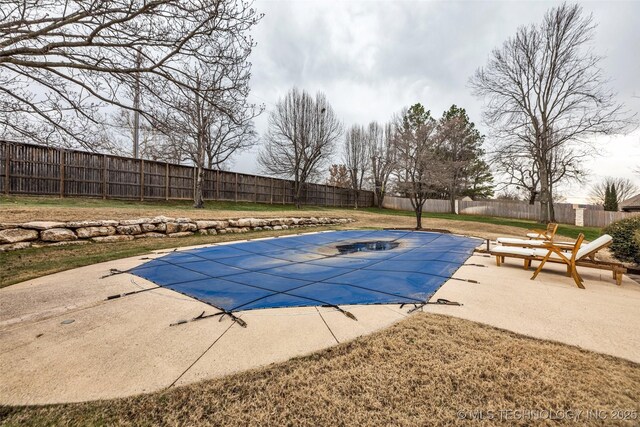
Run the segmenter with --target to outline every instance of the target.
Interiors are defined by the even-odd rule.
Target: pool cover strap
[[[181,320],[177,322],[171,324],[168,326],[175,326],[192,322],[213,317],[220,316],[219,322],[223,320],[224,316],[228,315],[233,321],[237,323],[242,327],[246,328],[247,324],[244,320],[240,318],[231,312],[222,310],[222,311],[215,313],[205,315],[205,310],[199,315],[189,320]]]

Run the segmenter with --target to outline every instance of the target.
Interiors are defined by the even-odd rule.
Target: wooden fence
[[[174,164],[27,144],[0,141],[0,193],[19,195],[49,195],[63,197],[88,197],[108,199],[139,200],[189,200],[194,198],[196,179],[196,167]],[[293,181],[226,171],[206,169],[205,173],[204,200],[237,201],[277,204],[290,204],[294,202]],[[369,191],[355,191],[343,188],[310,183],[305,185],[301,200],[303,204],[323,206],[354,206],[357,196],[358,206],[373,206],[373,193]]]
[[[640,212],[616,212],[600,210],[585,210],[583,218],[585,226],[599,227],[603,227],[611,223],[616,221],[634,216],[640,215]]]
[[[524,202],[495,200],[467,201],[459,200],[458,205],[458,213],[464,215],[479,215],[530,220],[538,220],[540,216],[540,206],[538,202],[533,205]],[[593,227],[604,227],[615,221],[640,214],[640,213],[612,212],[607,212],[596,206],[587,206],[583,212],[584,226]],[[565,224],[576,224],[576,213],[572,204],[562,203],[556,203],[554,207],[557,222]],[[413,211],[412,207],[409,199],[399,197],[385,196],[383,204],[384,208]],[[441,213],[451,213],[450,202],[445,200],[428,199],[424,205],[424,212]]]

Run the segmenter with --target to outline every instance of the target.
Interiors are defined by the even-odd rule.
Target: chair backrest
[[[558,224],[556,223],[548,223],[547,226],[546,233],[547,237],[551,240],[553,239],[556,233],[558,226]]]
[[[572,254],[571,258],[573,262],[577,259],[579,259],[578,255],[580,252],[582,244],[584,240],[584,234],[580,233],[576,241],[572,250]]]
[[[588,244],[580,247],[576,254],[576,259],[581,259],[594,253],[610,245],[613,239],[609,234],[604,234]]]

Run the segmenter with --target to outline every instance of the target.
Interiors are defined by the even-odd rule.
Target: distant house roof
[[[624,211],[640,211],[640,194],[638,194],[620,203],[620,209]]]

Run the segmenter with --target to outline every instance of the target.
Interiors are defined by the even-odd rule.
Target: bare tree
[[[397,134],[395,144],[397,151],[397,185],[400,192],[410,199],[416,218],[416,229],[422,229],[422,213],[424,204],[437,186],[441,185],[444,172],[444,167],[437,157],[436,150],[439,138],[437,122],[421,104],[415,104],[404,112],[396,121]]]
[[[332,164],[329,169],[329,178],[327,181],[327,185],[342,188],[349,188],[351,184],[351,181],[347,167],[343,164]]]
[[[601,134],[611,134],[622,131],[629,125],[630,120],[625,118],[622,105],[615,102],[613,93],[607,89],[607,83],[599,66],[601,58],[587,49],[595,30],[592,16],[584,16],[581,6],[564,4],[548,11],[541,24],[520,27],[515,36],[507,40],[502,47],[493,51],[487,65],[477,70],[470,82],[476,95],[484,98],[486,102],[484,118],[496,137],[510,140],[514,135],[526,146],[537,166],[540,184],[541,222],[553,221],[551,177],[553,172],[548,168],[554,164],[551,159],[553,152],[561,147],[567,152],[589,144],[591,136]]]
[[[513,142],[501,145],[499,150],[492,154],[491,164],[502,177],[500,189],[504,191],[515,188],[522,193],[532,206],[540,193],[540,180],[539,167],[528,147],[520,144],[517,140]],[[582,167],[584,157],[588,156],[588,152],[578,149],[567,150],[563,147],[557,147],[549,153],[547,169],[549,173],[549,188],[550,194],[554,194],[553,190],[563,183],[572,181],[581,182],[585,176]]]
[[[249,66],[245,63],[251,49],[245,49],[233,60],[235,67],[221,67],[220,63],[212,64],[201,64],[190,69],[195,86],[191,89],[166,92],[163,96],[170,101],[172,108],[167,108],[161,104],[159,108],[148,107],[154,114],[154,123],[171,141],[172,145],[182,152],[197,168],[194,202],[194,208],[204,208],[204,177],[206,168],[217,168],[237,152],[250,148],[257,143],[252,121],[261,110],[245,101],[249,91]]]
[[[627,178],[620,177],[616,178],[612,177],[607,177],[592,185],[589,197],[592,203],[600,205],[604,205],[605,201],[605,196],[607,188],[615,187],[616,201],[618,204],[636,195],[640,191],[633,181]]]
[[[369,151],[367,130],[363,127],[358,125],[354,125],[346,132],[343,159],[346,167],[349,173],[350,181],[350,186],[355,194],[355,208],[358,208],[358,199],[359,189],[362,191],[366,173],[368,173],[371,159]]]
[[[133,106],[123,100],[127,89],[153,81],[155,87],[177,86],[186,90],[195,86],[184,63],[223,63],[237,48],[254,43],[245,34],[260,18],[249,2],[230,2],[215,0],[88,1],[47,0],[43,1],[5,1],[0,9],[0,112],[0,136],[9,138],[26,139],[47,144],[80,145],[89,149],[96,149],[99,132],[105,121],[106,108],[112,106],[133,110]],[[155,92],[158,102],[165,102],[161,92]],[[140,110],[141,114],[151,119],[148,111]]]
[[[371,122],[368,127],[367,135],[367,139],[371,161],[371,179],[373,183],[374,191],[374,202],[378,208],[382,208],[384,198],[390,178],[397,165],[397,150],[394,141],[395,136],[394,125],[391,123],[381,125],[376,122]]]
[[[300,208],[301,198],[305,183],[317,177],[319,173],[323,170],[333,154],[333,150],[343,131],[343,126],[322,92],[317,93],[315,98],[306,92],[293,88],[276,105],[274,110],[270,112],[268,129],[264,137],[265,143],[258,156],[258,161],[264,171],[269,174],[294,179],[294,199],[296,207]]]

